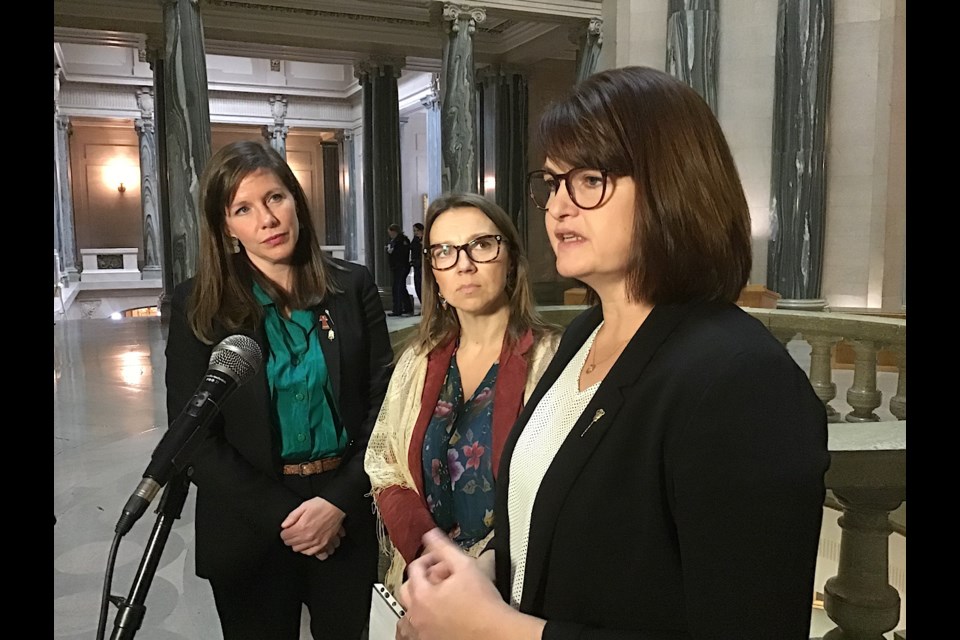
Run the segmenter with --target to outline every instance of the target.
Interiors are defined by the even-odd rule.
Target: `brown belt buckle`
[[[310,464],[310,462],[303,462],[298,464],[299,470],[298,476],[302,477],[306,477],[311,474],[308,474],[304,473],[304,472],[306,465]]]

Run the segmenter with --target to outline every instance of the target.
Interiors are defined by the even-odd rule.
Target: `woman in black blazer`
[[[660,71],[634,67],[600,72],[575,87],[569,97],[547,108],[540,130],[546,155],[544,169],[530,174],[531,197],[543,211],[559,274],[585,283],[595,303],[568,326],[557,353],[516,424],[503,450],[495,511],[499,529],[491,550],[474,562],[459,556],[435,531],[425,536],[425,554],[408,568],[409,580],[399,594],[409,610],[399,627],[400,638],[740,639],[799,640],[808,638],[828,454],[825,411],[803,371],[765,327],[734,304],[751,271],[750,215],[730,150],[709,107],[690,87]]]
[[[201,186],[200,251],[198,274],[175,289],[166,352],[167,409],[172,420],[184,407],[205,374],[212,347],[229,334],[243,333],[256,340],[265,356],[257,374],[237,390],[205,432],[203,443],[191,458],[192,481],[196,486],[196,575],[210,580],[225,639],[298,639],[302,604],[308,605],[314,638],[359,638],[368,617],[372,582],[376,581],[377,545],[369,482],[363,468],[366,445],[387,387],[392,357],[383,309],[373,279],[365,267],[330,259],[321,252],[303,189],[279,153],[254,141],[228,144],[212,157],[203,174]]]

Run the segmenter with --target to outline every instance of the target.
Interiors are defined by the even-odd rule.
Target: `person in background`
[[[411,265],[413,269],[413,278],[417,299],[421,306],[421,314],[423,305],[422,290],[422,270],[424,258],[422,241],[424,232],[424,225],[416,222],[413,226],[413,238],[411,241]]]
[[[494,530],[493,509],[498,461],[508,433],[557,346],[557,331],[543,322],[535,309],[525,256],[517,230],[507,214],[492,201],[474,194],[451,194],[436,199],[427,211],[425,234],[428,243],[425,299],[419,328],[400,356],[369,444],[365,462],[378,510],[390,539],[382,542],[393,558],[384,583],[393,591],[400,585],[405,564],[418,556],[422,534],[438,526],[461,548],[474,557],[484,549]]]
[[[428,640],[540,638],[808,640],[828,455],[826,411],[804,372],[766,327],[735,304],[751,270],[750,214],[731,152],[712,110],[692,88],[669,75],[649,68],[631,67],[596,73],[546,110],[539,124],[545,165],[528,177],[532,200],[542,210],[559,275],[584,282],[594,303],[568,325],[557,353],[504,444],[495,501],[496,537],[478,561],[465,557],[436,530],[423,538],[424,554],[408,568],[409,579],[398,592],[407,612],[398,625],[398,638]]]
[[[362,467],[367,443],[388,384],[393,356],[377,288],[367,268],[327,257],[321,252],[305,195],[289,166],[276,151],[258,142],[242,141],[226,145],[211,157],[200,180],[200,252],[196,276],[175,287],[166,350],[167,411],[171,421],[184,408],[205,375],[213,346],[228,335],[242,333],[255,339],[265,356],[261,368],[232,396],[208,427],[191,461],[191,481],[197,486],[195,523],[196,575],[209,579],[225,640],[299,640],[303,603],[308,607],[313,638],[359,639],[368,620],[372,587],[377,577],[377,540],[368,479]]]
[[[389,241],[385,248],[388,255],[388,262],[391,269],[393,309],[389,315],[398,317],[413,314],[413,305],[406,287],[406,278],[410,271],[410,241],[404,233],[398,224],[391,224],[388,228]]]

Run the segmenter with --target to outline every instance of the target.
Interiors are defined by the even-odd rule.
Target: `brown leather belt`
[[[308,476],[322,473],[336,469],[341,465],[342,457],[331,457],[303,463],[282,465],[282,473],[285,475],[291,475]]]

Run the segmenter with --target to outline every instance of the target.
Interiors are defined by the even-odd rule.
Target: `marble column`
[[[483,188],[480,192],[494,200],[509,214],[519,229],[523,230],[526,225],[523,219],[526,203],[527,135],[528,92],[526,79],[520,71],[498,66],[484,69],[478,74],[482,114],[481,122],[482,132],[481,137]],[[487,178],[493,178],[492,185]]]
[[[828,117],[829,91],[832,62],[833,0],[779,0],[776,46],[771,181],[771,214],[767,272],[767,287],[781,294],[779,308],[823,308],[825,302],[821,297],[826,194],[825,137]]]
[[[54,152],[53,156],[54,164],[54,204],[53,215],[54,237],[53,248],[57,256],[57,263],[62,274],[62,247],[60,181],[59,162],[60,162],[57,118],[59,111],[60,71],[60,67],[54,64],[54,129],[53,146]]]
[[[142,116],[135,121],[139,142],[142,211],[143,215],[143,256],[142,279],[162,279],[161,254],[161,240],[159,223],[157,153],[153,91],[149,88],[144,88],[137,91],[137,100]]]
[[[359,250],[358,246],[359,238],[358,229],[357,188],[361,183],[357,174],[355,140],[354,131],[346,129],[337,135],[341,143],[340,170],[341,192],[342,196],[341,200],[343,220],[343,235],[342,242],[345,247],[345,258],[349,261],[359,261]]]
[[[163,17],[165,32],[164,65],[164,104],[166,155],[166,170],[169,188],[170,236],[172,247],[172,287],[192,277],[196,273],[199,245],[199,178],[211,154],[211,141],[208,88],[201,16],[197,0],[164,0]]]
[[[430,94],[420,99],[426,113],[428,182],[427,195],[430,203],[442,193],[442,143],[440,107],[438,83],[440,77],[434,73],[433,80],[433,88]]]
[[[70,164],[69,141],[71,129],[68,117],[57,115],[55,119],[57,169],[58,177],[58,188],[60,204],[60,252],[61,264],[70,281],[75,282],[79,281],[80,266],[78,258],[79,254],[76,245]]]
[[[365,259],[379,286],[390,292],[391,276],[385,248],[388,242],[387,228],[389,224],[402,224],[402,200],[400,166],[400,130],[397,79],[403,64],[402,59],[381,59],[357,63],[354,69],[363,90],[363,191]]]
[[[340,143],[336,141],[321,142],[322,158],[323,190],[325,229],[325,245],[343,245],[343,227],[340,177]]]
[[[158,224],[160,236],[161,262],[161,269],[163,288],[158,301],[162,319],[168,320],[174,285],[173,268],[173,245],[171,237],[171,227],[169,185],[167,170],[166,118],[164,46],[161,38],[157,35],[148,35],[146,45],[147,60],[153,73],[153,97],[157,171],[156,176],[155,203],[158,209]]]
[[[262,130],[265,139],[282,157],[286,158],[286,139],[289,129],[285,124],[287,109],[287,98],[283,96],[277,95],[269,97],[274,124],[264,126]]]
[[[719,0],[669,0],[667,30],[666,71],[691,87],[705,100],[715,115],[717,111],[719,21]]]
[[[443,54],[441,81],[441,115],[443,170],[442,191],[478,193],[477,168],[478,163],[476,121],[475,113],[477,97],[475,72],[473,58],[473,34],[477,26],[486,19],[485,9],[444,3],[443,17],[448,35]]]
[[[603,22],[601,18],[591,18],[585,26],[576,28],[572,35],[578,45],[576,65],[576,82],[578,83],[593,74],[597,69],[597,65],[603,44],[602,27]]]

